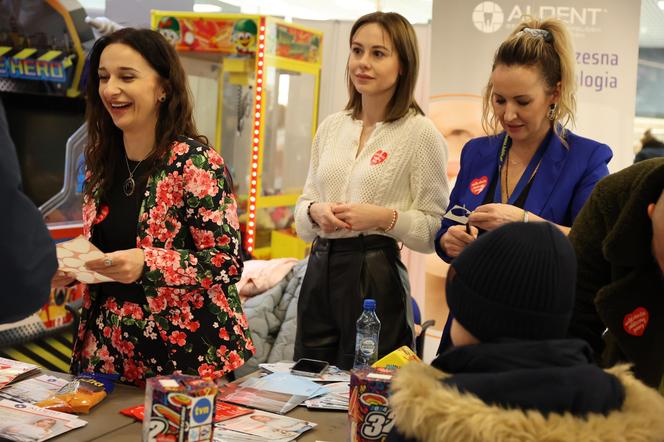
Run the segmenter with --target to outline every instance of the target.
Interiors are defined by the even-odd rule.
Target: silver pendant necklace
[[[125,154],[125,160],[129,174],[129,177],[124,181],[123,186],[123,191],[126,196],[130,196],[134,193],[136,185],[135,181],[133,176],[137,169],[145,158],[137,163],[133,170],[131,170],[126,153]]]

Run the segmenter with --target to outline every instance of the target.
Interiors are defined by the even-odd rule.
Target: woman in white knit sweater
[[[299,299],[295,358],[305,357],[325,360],[345,369],[352,367],[355,347],[355,323],[362,311],[363,298],[376,298],[378,316],[382,323],[378,352],[380,357],[403,345],[413,346],[413,335],[410,291],[405,267],[400,260],[397,241],[416,251],[431,252],[435,235],[448,200],[449,189],[446,176],[447,148],[444,140],[430,120],[424,116],[413,96],[418,70],[418,53],[416,36],[410,23],[399,14],[376,12],[361,17],[353,25],[350,36],[350,52],[346,72],[350,97],[346,109],[325,119],[319,128],[313,144],[309,171],[303,194],[298,200],[295,216],[298,234],[306,241],[314,241]]]

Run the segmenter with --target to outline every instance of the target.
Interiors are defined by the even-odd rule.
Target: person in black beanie
[[[577,259],[567,238],[549,222],[507,224],[478,238],[453,261],[447,277],[447,300],[454,318],[451,329],[452,348],[438,356],[430,367],[421,363],[411,363],[402,368],[393,379],[390,399],[395,425],[388,441],[428,441],[561,440],[608,440],[620,435],[626,440],[660,440],[664,432],[664,397],[634,378],[626,365],[603,370],[594,364],[591,348],[584,340],[565,339],[574,305]]]

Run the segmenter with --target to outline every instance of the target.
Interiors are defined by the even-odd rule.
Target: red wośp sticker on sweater
[[[638,307],[633,311],[624,316],[623,323],[623,327],[625,331],[629,334],[633,336],[642,336],[644,333],[649,321],[649,312],[643,307]]]
[[[388,153],[384,151],[380,150],[379,150],[375,152],[370,161],[371,165],[377,165],[383,162],[387,159],[388,155]]]
[[[475,195],[479,195],[484,189],[487,186],[488,182],[488,177],[486,176],[481,176],[483,177],[473,179],[470,184],[469,187],[471,192]]]

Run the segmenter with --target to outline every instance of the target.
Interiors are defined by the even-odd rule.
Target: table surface
[[[125,408],[142,404],[144,400],[144,389],[118,384],[113,392],[99,404],[91,410],[90,414],[79,416],[88,423],[86,426],[66,433],[50,440],[56,441],[79,442],[88,441],[111,442],[140,441],[141,435],[142,423],[136,421],[132,418],[123,415],[118,412]],[[346,440],[349,430],[347,413],[342,411],[309,410],[304,407],[297,407],[285,415],[317,423],[315,428],[304,433],[298,440],[304,442],[316,442]],[[247,378],[259,374],[255,372],[239,380],[239,382]],[[69,376],[61,373],[50,373],[64,378]]]

